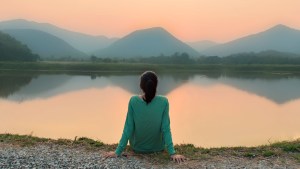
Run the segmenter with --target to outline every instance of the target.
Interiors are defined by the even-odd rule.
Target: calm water
[[[212,74],[208,75],[200,74],[160,74],[158,94],[165,95],[169,98],[172,135],[174,143],[190,143],[204,147],[235,146],[249,146],[265,144],[276,141],[299,138],[300,134],[300,78],[296,76],[262,75],[228,75]],[[9,133],[28,134],[32,133],[36,136],[55,138],[68,138],[72,139],[76,136],[84,136],[101,140],[106,143],[117,143],[120,139],[125,119],[128,101],[131,95],[140,94],[139,85],[139,74],[130,75],[118,74],[86,75],[47,74],[1,73],[0,75],[0,133]]]

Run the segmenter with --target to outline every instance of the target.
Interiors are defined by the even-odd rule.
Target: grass
[[[261,154],[265,157],[268,157],[276,155],[276,153],[275,152],[270,150],[267,150],[265,151]]]
[[[298,153],[299,154],[295,154],[294,157],[300,164],[300,154]]]
[[[185,144],[175,145],[175,150],[180,154],[184,155],[190,159],[195,160],[204,160],[216,156],[233,156],[247,158],[251,159],[255,158],[260,157],[266,158],[273,157],[287,156],[294,159],[298,162],[300,162],[300,139],[290,141],[285,141],[273,143],[272,144],[254,147],[232,147],[210,148],[195,147],[193,144]],[[33,146],[38,144],[45,143],[63,145],[71,147],[83,147],[89,150],[98,150],[113,151],[117,148],[117,144],[105,144],[99,140],[95,140],[85,137],[77,137],[73,140],[67,139],[57,139],[41,138],[30,135],[4,134],[0,134],[0,142],[5,143],[24,146]],[[164,164],[169,161],[169,157],[168,152],[163,152],[148,154],[139,155],[140,157],[148,159],[155,163]],[[130,153],[131,149],[128,145],[124,153]]]
[[[20,135],[4,134],[0,134],[0,142],[19,144],[22,146],[27,146],[34,145],[38,143],[43,143],[48,141],[51,139],[35,137],[31,135]]]
[[[86,146],[95,147],[100,147],[104,145],[104,143],[100,141],[96,141],[92,139],[85,137],[81,137],[79,138],[74,140],[73,143],[74,144],[78,144]]]

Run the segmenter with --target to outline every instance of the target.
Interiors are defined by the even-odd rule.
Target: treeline
[[[177,52],[170,56],[159,55],[161,56],[146,57],[130,58],[98,58],[95,56],[91,56],[91,61],[93,62],[112,63],[140,63],[159,64],[195,64],[195,60],[190,57],[187,53],[179,53]]]
[[[289,53],[274,51],[263,51],[265,52],[255,53],[252,52],[248,53],[242,53],[231,55],[226,57],[212,56],[191,57],[186,53],[175,53],[170,56],[157,56],[141,58],[98,58],[95,56],[91,56],[91,62],[112,63],[138,63],[161,64],[300,64],[300,55]]]
[[[197,63],[202,64],[300,64],[300,55],[289,53],[274,51],[262,51],[264,52],[256,53],[251,52],[249,53],[241,53],[232,55],[225,57],[212,56],[206,57],[201,57],[196,60]]]
[[[39,56],[35,54],[33,54],[29,48],[25,45],[8,35],[1,32],[0,33],[0,61],[37,61],[39,58]]]

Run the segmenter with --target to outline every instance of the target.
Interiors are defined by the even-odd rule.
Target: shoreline
[[[74,153],[79,152],[78,156],[83,156],[91,154],[99,159],[96,165],[111,165],[117,161],[125,165],[131,162],[135,165],[139,164],[141,168],[151,168],[148,166],[155,166],[158,168],[196,168],[200,167],[217,168],[234,168],[234,166],[251,168],[260,165],[270,168],[277,166],[284,168],[300,168],[300,139],[289,141],[285,141],[254,147],[232,147],[210,148],[206,148],[196,147],[191,144],[187,144],[175,145],[175,149],[177,153],[185,155],[189,160],[183,164],[178,165],[170,161],[167,152],[148,154],[133,154],[128,145],[121,158],[103,160],[102,153],[115,150],[117,144],[104,144],[103,142],[90,139],[85,137],[75,138],[74,140],[66,139],[52,139],[36,137],[28,135],[6,134],[0,134],[0,151],[5,154],[11,152],[26,152],[37,153],[38,156],[39,149],[44,150],[51,154],[52,148],[55,147],[55,152],[64,154],[66,152]],[[0,155],[0,165],[10,165],[4,163],[2,155]],[[74,163],[66,163],[62,162],[62,164],[69,165],[71,166]],[[17,158],[19,155],[9,155],[13,158]],[[115,167],[107,167],[111,169]],[[77,157],[79,161],[81,158]]]
[[[283,65],[275,64],[157,64],[135,63],[103,63],[81,62],[52,62],[40,61],[38,62],[0,62],[0,71],[31,71],[48,72],[66,72],[91,73],[120,72],[135,73],[142,72],[146,70],[153,70],[157,72],[163,73],[178,72],[200,72],[208,72],[231,73],[239,72],[252,73],[250,72],[257,73],[261,72],[264,73],[294,74],[300,74],[300,65],[282,64]]]

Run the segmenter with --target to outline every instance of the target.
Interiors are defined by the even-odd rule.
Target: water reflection
[[[19,90],[22,86],[28,85],[34,76],[30,75],[20,75],[4,74],[0,74],[0,97],[4,97],[5,98]]]
[[[241,78],[222,76],[217,79],[205,78],[197,76],[189,82],[203,86],[209,86],[213,85],[222,84],[233,87],[237,89],[245,91],[249,93],[264,97],[276,103],[280,104],[294,100],[300,98],[300,90],[298,89],[300,85],[300,78],[296,77],[286,77],[267,79],[269,78]]]
[[[127,103],[131,94],[120,88],[114,87],[107,87],[100,90],[96,89],[89,89],[78,91],[70,92],[44,99],[37,99],[29,101],[25,101],[21,103],[11,102],[7,100],[0,100],[1,119],[0,120],[0,133],[9,132],[9,133],[28,134],[32,132],[34,135],[53,138],[67,138],[74,139],[75,136],[85,136],[102,140],[107,143],[116,143],[121,133],[127,108]]]
[[[300,116],[299,112],[300,108],[300,99],[292,101],[282,105],[278,105],[262,97],[239,90],[232,87],[221,84],[207,87],[191,84],[186,84],[172,92],[168,96],[172,105],[171,109],[172,115],[172,126],[174,133],[174,140],[178,143],[194,143],[198,145],[206,147],[223,146],[232,146],[241,145],[248,146],[266,144],[270,141],[275,141],[289,139],[293,139],[300,136],[300,124],[298,120]]]
[[[262,97],[242,91],[232,87],[221,84],[209,86],[202,86],[191,83],[187,83],[180,86],[168,94],[170,105],[171,126],[174,140],[175,143],[192,143],[198,146],[208,147],[229,146],[247,146],[264,144],[268,143],[268,140],[273,141],[291,139],[300,136],[300,124],[298,120],[300,116],[299,112],[300,108],[300,99],[296,100],[280,105],[274,103]],[[108,86],[100,89],[93,88],[64,93],[49,98],[29,100],[19,103],[6,100],[0,100],[1,117],[0,124],[0,133],[8,132],[12,133],[27,134],[33,132],[34,135],[55,138],[68,138],[72,139],[76,136],[85,136],[101,140],[107,143],[115,143],[119,141],[124,123],[127,107],[128,100],[132,94],[122,88],[115,86]]]
[[[110,86],[117,86],[124,89],[133,94],[137,94],[140,93],[139,84],[139,75],[108,75],[96,76],[77,75],[56,74],[52,75],[38,75],[38,77],[30,80],[30,81],[19,89],[14,91],[7,95],[0,95],[9,100],[21,101],[33,99],[38,98],[45,98],[52,97],[59,94],[64,93],[91,88],[104,88]],[[165,95],[176,88],[182,84],[187,82],[192,76],[188,75],[180,75],[176,76],[172,75],[161,75],[158,89],[158,93]],[[7,87],[12,84],[6,83]],[[20,78],[17,75],[16,79]],[[3,76],[3,78],[10,76]],[[12,81],[13,83],[18,81]],[[5,81],[5,79],[2,80]],[[5,88],[2,89],[5,90]]]
[[[104,74],[80,75],[54,74],[31,75],[25,74],[0,74],[0,97],[10,100],[21,101],[39,98],[49,98],[63,93],[92,88],[103,88],[109,86],[115,86],[120,87],[133,94],[137,94],[140,93],[139,84],[139,74],[116,74],[106,73]],[[298,86],[300,86],[300,78],[296,76],[281,76],[269,74],[243,74],[243,77],[239,74],[222,74],[214,72],[216,73],[208,73],[200,75],[192,73],[160,74],[158,92],[159,94],[166,95],[180,86],[187,83],[193,83],[202,86],[208,86],[222,84],[252,93],[266,98],[272,101],[280,104],[300,98],[300,90],[298,90]]]
[[[300,92],[297,88],[300,84],[300,78],[295,76],[259,75],[248,74],[243,76],[213,73],[214,74],[183,74],[160,74],[158,93],[165,95],[169,98],[170,106],[171,126],[175,143],[192,143],[198,146],[210,147],[223,146],[247,146],[265,144],[269,141],[283,140],[296,138],[300,136],[299,112],[300,108]],[[129,98],[133,94],[139,93],[139,74],[105,74],[83,75],[51,74],[1,74],[0,76],[0,116],[0,133],[10,132],[8,133],[28,134],[32,132],[38,136],[56,138],[68,138],[72,139],[76,136],[85,136],[101,140],[107,143],[115,143],[119,141],[124,123]]]

